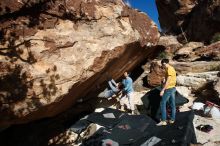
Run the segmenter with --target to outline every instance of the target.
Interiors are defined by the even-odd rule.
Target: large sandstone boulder
[[[148,85],[152,86],[153,87],[157,87],[155,86],[161,85],[161,84],[165,77],[165,70],[160,66],[158,62],[154,61],[156,62],[152,62],[150,67],[150,71],[147,77]]]
[[[162,29],[165,29],[165,31],[170,32],[180,32],[180,28],[178,27],[183,23],[184,19],[192,10],[197,4],[197,0],[180,0],[182,1],[174,0],[156,0],[156,2],[159,14],[159,19]]]
[[[195,52],[194,50],[196,56],[198,56],[200,60],[213,60],[220,61],[220,41],[217,42],[212,44],[206,47],[202,47],[197,49],[195,49]],[[220,68],[219,69],[220,71]]]
[[[176,52],[174,56],[174,59],[178,61],[219,61],[220,59],[220,42],[217,42],[207,46],[204,46],[204,44],[200,42],[190,42],[185,45],[177,51]]]
[[[174,53],[180,48],[183,46],[181,43],[179,43],[176,37],[177,36],[169,35],[167,36],[161,36],[158,43],[158,46],[160,46],[164,47],[164,51],[166,54],[168,59],[169,57],[172,58]]]
[[[191,91],[188,87],[182,86],[177,86],[176,89],[178,92],[179,93],[185,97],[188,98],[191,92]]]
[[[156,2],[159,14],[159,18],[160,24],[164,32],[171,33],[171,34],[182,35],[178,38],[185,41],[185,37],[181,34],[184,32],[187,40],[190,41],[204,41],[209,42],[212,38],[215,33],[220,32],[220,26],[219,28],[220,20],[220,1],[218,0],[210,0],[212,1],[204,0],[156,0]]]
[[[180,61],[189,61],[196,60],[198,57],[195,55],[194,50],[196,50],[196,49],[204,46],[204,44],[200,42],[192,42],[188,43],[182,47],[177,51],[176,50],[174,59]]]
[[[88,93],[95,91],[106,79],[106,72],[116,79],[120,77],[125,70],[130,70],[146,58],[150,58],[157,52],[154,48],[159,38],[158,30],[156,26],[145,14],[132,9],[126,6],[122,0],[104,0],[100,1],[92,0],[88,1],[82,0],[62,1],[58,0],[48,1],[44,0],[38,1],[32,0],[28,1],[24,0],[16,1],[18,0],[1,0],[0,27],[0,104],[1,105],[0,112],[1,113],[0,124],[2,126],[27,122],[45,117],[50,117],[62,112],[73,105],[78,98],[82,98],[90,96]]]
[[[206,84],[211,82],[211,83],[217,80],[218,78],[217,73],[218,75],[218,71],[212,71],[214,72],[210,72],[194,73],[189,73],[181,75],[178,75],[177,78],[177,84],[178,86],[182,86],[189,87],[194,91],[198,90],[200,88],[204,87]]]
[[[190,72],[193,73],[197,73],[213,71],[218,71],[220,67],[220,61],[195,61],[193,62],[174,62],[173,65],[176,70],[178,74],[185,74]]]

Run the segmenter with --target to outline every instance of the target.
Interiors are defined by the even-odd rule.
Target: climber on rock
[[[122,83],[118,82],[120,83],[116,83],[114,79],[109,79],[108,82],[108,88],[110,88],[103,91],[105,92],[101,92],[98,96],[99,97],[110,99],[112,98],[110,97],[117,96],[122,92],[120,91],[124,88],[123,87]]]
[[[125,106],[124,108],[125,104],[129,110],[130,109],[132,114],[134,114],[134,110],[133,95],[133,90],[134,92],[133,85],[133,81],[129,76],[127,72],[124,72],[124,79],[122,81],[123,86],[124,86],[122,90],[122,96],[120,98],[120,102],[121,108],[120,108],[123,112],[125,109],[124,110]],[[128,102],[125,101],[128,100]]]

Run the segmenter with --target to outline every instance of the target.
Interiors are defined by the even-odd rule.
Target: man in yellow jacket
[[[162,59],[161,62],[162,66],[166,69],[165,82],[160,93],[161,98],[162,97],[160,106],[161,110],[161,121],[158,125],[157,123],[158,126],[167,125],[167,119],[166,104],[168,100],[170,101],[170,105],[172,109],[171,110],[171,120],[170,118],[169,123],[174,123],[175,119],[176,112],[175,99],[176,87],[175,89],[176,83],[176,72],[174,68],[169,64],[169,60],[167,59]]]

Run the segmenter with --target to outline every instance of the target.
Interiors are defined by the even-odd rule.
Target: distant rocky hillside
[[[60,0],[1,0],[0,5],[0,98],[0,125],[5,126],[22,123],[46,117],[50,117],[62,112],[71,107],[80,98],[89,97],[88,93],[94,91],[101,86],[106,79],[106,73],[116,79],[120,77],[125,70],[130,70],[146,58],[152,58],[157,50],[153,48],[157,43],[160,35],[156,26],[145,14],[130,8],[124,4],[122,0],[70,0],[72,1]]]
[[[183,31],[186,35],[186,38],[190,41],[201,41],[210,42],[215,35],[220,32],[220,26],[219,28],[220,20],[220,1],[218,0],[156,0],[158,10],[159,14],[159,20],[162,28],[164,32],[172,34],[178,35],[179,40],[184,41],[184,37],[182,33]]]

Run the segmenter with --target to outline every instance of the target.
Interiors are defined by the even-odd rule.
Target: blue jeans
[[[175,87],[173,88],[167,89],[165,90],[163,95],[162,98],[160,106],[161,107],[162,121],[166,121],[167,117],[166,104],[168,100],[169,100],[169,101],[171,108],[171,120],[175,120],[176,111],[175,98],[176,89]]]
[[[110,90],[105,91],[105,97],[107,98],[111,97],[119,92],[119,89],[117,88],[117,84],[113,79],[109,81],[108,80],[108,84],[110,88]]]
[[[113,80],[108,81],[109,87],[110,87],[112,91],[116,93],[120,91],[119,90],[117,87],[117,83],[112,79]]]

